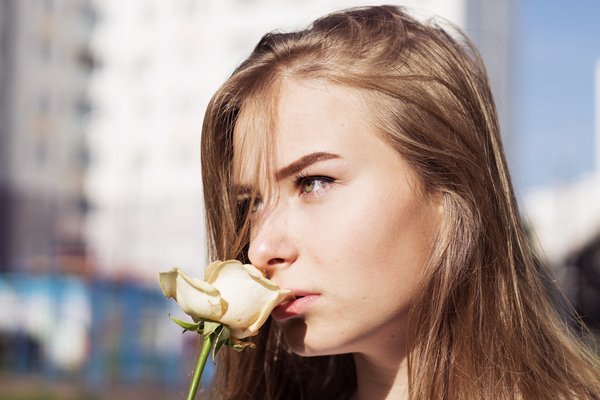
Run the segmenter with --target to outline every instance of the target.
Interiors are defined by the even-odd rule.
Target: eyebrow
[[[316,152],[304,156],[285,167],[281,168],[276,174],[276,180],[280,181],[290,176],[298,173],[304,169],[315,163],[331,159],[337,159],[342,157],[336,154],[324,152]]]
[[[339,155],[325,152],[316,152],[304,156],[285,167],[276,172],[276,180],[280,181],[292,175],[294,175],[300,172],[304,169],[313,164],[331,159],[338,159],[343,158]],[[235,185],[235,192],[238,197],[250,197],[253,193],[252,186],[244,185]]]

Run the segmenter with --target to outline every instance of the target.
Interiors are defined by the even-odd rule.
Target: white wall
[[[93,74],[90,95],[94,109],[87,119],[86,131],[92,159],[86,180],[86,192],[95,210],[88,215],[86,234],[100,274],[111,276],[130,275],[154,284],[157,270],[181,267],[193,275],[200,275],[206,262],[199,151],[200,131],[205,108],[211,96],[233,70],[250,52],[263,34],[274,29],[301,29],[318,17],[336,10],[365,3],[360,1],[230,0],[209,1],[179,0],[96,0],[95,5],[99,11],[99,22],[93,35],[92,46],[102,66]],[[466,0],[411,0],[402,3],[415,8],[416,14],[422,17],[438,14],[463,27],[466,23]]]

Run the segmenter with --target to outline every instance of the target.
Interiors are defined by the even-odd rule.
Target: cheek
[[[363,289],[366,286],[381,287],[381,277],[391,283],[390,287],[409,287],[415,284],[429,256],[432,234],[427,209],[412,197],[392,189],[376,197],[366,194],[345,197],[344,201],[323,205],[317,213],[312,209],[311,214],[307,214],[302,227],[297,230],[303,234],[300,242],[304,244],[304,253],[312,259],[310,265],[325,269],[328,274],[343,274],[350,284],[357,279],[361,280]],[[314,272],[321,274],[326,273],[322,270]]]
[[[345,196],[345,193],[340,193],[336,198],[316,207],[307,207],[305,218],[298,218],[298,220],[303,221],[301,226],[297,228],[297,232],[302,232],[301,242],[305,244],[304,249],[310,253],[313,258],[325,259],[330,262],[342,262],[348,259],[355,259],[363,249],[366,237],[377,231],[371,226],[374,210],[373,202],[356,196]]]

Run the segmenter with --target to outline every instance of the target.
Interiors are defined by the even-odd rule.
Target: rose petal
[[[256,275],[258,274],[267,279],[267,276],[265,271],[260,269],[255,266],[251,264],[244,264],[243,267],[247,269],[251,274]],[[268,281],[271,282],[273,281]]]
[[[222,262],[219,260],[216,261],[208,265],[205,270],[204,276],[204,280],[205,282],[209,282],[210,277],[214,272],[215,268]]]
[[[296,299],[291,290],[281,289],[280,290],[279,296],[273,300],[272,304],[267,304],[262,308],[261,313],[254,324],[247,328],[251,331],[258,331],[258,330],[266,320],[269,316],[272,310],[277,306],[283,303]]]
[[[174,298],[185,313],[191,316],[193,320],[197,322],[200,318],[204,318],[212,320],[219,320],[222,316],[226,309],[227,305],[221,297],[219,292],[214,286],[195,278],[190,277],[177,267],[172,270],[167,272],[159,272],[159,281],[164,294],[168,298]]]
[[[227,310],[220,320],[231,328],[231,335],[239,339],[255,335],[260,326],[265,322],[273,308],[277,305],[277,301],[287,297],[291,292],[285,290],[283,297],[278,285],[264,277],[259,269],[253,266],[242,265],[239,261],[232,260],[221,263],[215,268],[208,281],[221,293],[222,298],[226,300],[228,304]]]
[[[191,316],[197,322],[202,318],[212,320],[227,325],[231,332],[231,338],[238,339],[256,335],[274,307],[295,297],[289,290],[283,290],[275,283],[266,278],[266,273],[252,265],[244,265],[240,262],[235,260],[225,261],[215,261],[208,266],[205,271],[205,281],[200,280],[190,277],[178,268],[174,268],[171,272],[159,272],[159,280],[165,296],[175,298],[184,312]]]

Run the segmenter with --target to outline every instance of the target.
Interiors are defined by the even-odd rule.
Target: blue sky
[[[517,0],[515,47],[514,125],[512,142],[515,148],[512,157],[516,167],[513,172],[516,186],[520,189],[560,180],[571,180],[584,173],[593,169],[594,136],[593,89],[593,74],[595,61],[600,55],[600,0]]]

